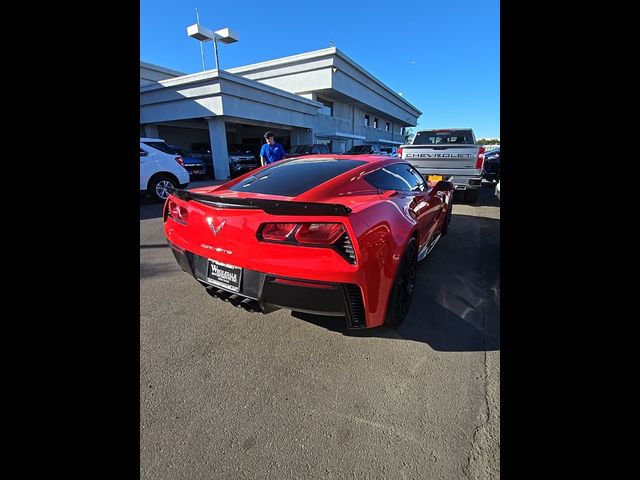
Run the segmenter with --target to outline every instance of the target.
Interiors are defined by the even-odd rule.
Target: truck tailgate
[[[402,157],[417,167],[430,168],[457,169],[474,169],[475,167],[479,149],[478,145],[444,145],[440,146],[422,145],[407,145],[403,147]]]

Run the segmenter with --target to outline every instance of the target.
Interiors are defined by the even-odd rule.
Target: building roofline
[[[158,81],[157,83],[147,84],[140,86],[140,93],[143,93],[164,88],[173,87],[209,80],[223,79],[245,85],[260,90],[274,94],[316,107],[320,108],[324,105],[319,102],[305,98],[299,95],[288,92],[284,90],[236,75],[223,70],[212,69],[207,71],[195,73]]]
[[[179,76],[183,76],[186,74],[183,72],[181,72],[164,67],[154,64],[146,62],[140,60],[140,66],[151,70],[154,70],[171,75]]]
[[[329,48],[312,51],[257,63],[228,69],[228,72],[236,74],[242,73],[253,70],[263,69],[268,69],[271,67],[275,67],[329,55],[335,55],[343,60],[358,70],[389,93],[402,102],[419,113],[418,118],[423,112],[416,107],[401,96],[392,90],[356,62],[349,57],[336,47],[329,47]]]

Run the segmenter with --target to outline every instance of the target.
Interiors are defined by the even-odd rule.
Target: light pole
[[[238,35],[229,28],[225,28],[214,32],[207,28],[202,26],[198,23],[197,23],[187,27],[187,35],[202,42],[213,41],[215,62],[216,62],[216,69],[219,70],[219,66],[217,46],[218,41],[227,44],[238,42],[239,38]]]

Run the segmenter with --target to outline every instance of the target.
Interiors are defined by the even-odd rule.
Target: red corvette
[[[165,235],[181,268],[195,278],[209,294],[250,311],[268,313],[279,308],[330,316],[345,316],[347,328],[357,329],[400,324],[407,315],[413,295],[417,262],[425,257],[441,236],[447,233],[451,217],[453,184],[446,181],[430,184],[408,163],[394,157],[335,155],[325,154],[282,160],[253,171],[219,186],[187,190],[174,190],[165,203],[163,215]]]

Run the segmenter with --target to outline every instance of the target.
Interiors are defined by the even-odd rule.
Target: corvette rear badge
[[[226,220],[224,220],[216,227],[214,226],[212,217],[208,217],[207,220],[208,225],[215,237],[216,236],[217,236],[225,225]]]

